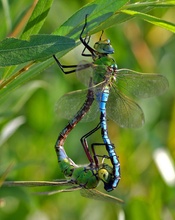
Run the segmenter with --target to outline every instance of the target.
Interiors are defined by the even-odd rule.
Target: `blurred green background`
[[[41,188],[0,188],[0,220],[14,219],[41,220],[93,219],[97,220],[102,219],[136,220],[145,219],[154,220],[163,219],[167,220],[175,219],[175,177],[171,176],[173,181],[163,178],[155,160],[157,150],[162,149],[174,165],[175,157],[175,75],[175,36],[168,31],[154,26],[138,19],[134,19],[128,22],[117,25],[105,31],[106,37],[110,39],[115,51],[114,57],[118,64],[119,68],[127,68],[142,72],[159,73],[167,77],[170,85],[168,91],[159,97],[142,100],[138,100],[145,114],[145,124],[142,128],[133,130],[120,128],[110,120],[108,124],[110,138],[116,146],[116,150],[121,164],[121,180],[116,190],[109,193],[126,201],[122,206],[99,201],[95,201],[81,197],[79,192],[57,194],[52,196],[39,196],[31,193],[38,191],[55,189],[53,187]],[[65,177],[59,171],[54,145],[59,133],[68,122],[55,113],[55,105],[59,97],[67,92],[83,88],[82,84],[77,80],[75,74],[64,75],[55,64],[27,82],[7,96],[6,102],[0,107],[0,173],[2,174],[12,162],[13,166],[7,177],[8,180],[52,180]],[[50,34],[74,13],[84,5],[91,1],[85,0],[79,1],[55,0],[41,32]],[[80,143],[80,138],[98,124],[98,119],[90,123],[80,123],[71,133],[66,141],[65,148],[68,155],[78,164],[88,163]],[[9,1],[11,21],[7,19],[1,3],[0,7],[0,17],[3,22],[0,33],[1,39],[5,38],[15,29],[24,13],[29,9],[34,1],[28,0],[21,1]],[[153,10],[150,14],[175,23],[175,8],[161,8]],[[65,64],[75,64],[82,60],[81,53],[83,47],[80,46],[60,60]],[[100,134],[98,132],[88,139],[89,143],[100,141]],[[170,170],[163,158],[161,162],[164,165],[166,173]],[[100,33],[92,37],[92,45],[99,37]],[[3,136],[4,132],[10,135]],[[98,187],[103,191],[103,186]]]

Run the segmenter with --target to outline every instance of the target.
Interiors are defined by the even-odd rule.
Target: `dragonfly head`
[[[113,54],[114,52],[114,50],[110,43],[110,40],[108,39],[105,40],[96,42],[94,45],[94,48],[98,53],[103,54],[107,54],[105,55],[109,54]]]
[[[112,167],[108,166],[110,165],[104,164],[103,163],[102,169],[101,167],[98,171],[98,177],[103,181],[104,185],[104,189],[109,192],[110,191],[114,190],[113,189],[113,177],[112,173],[113,173]]]

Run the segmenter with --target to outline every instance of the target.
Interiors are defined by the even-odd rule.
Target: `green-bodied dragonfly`
[[[113,169],[107,164],[103,161],[109,157],[102,155],[102,162],[99,163],[95,150],[92,145],[93,158],[91,155],[88,148],[87,150],[85,145],[84,148],[90,162],[89,165],[80,166],[74,163],[67,155],[63,147],[66,139],[68,135],[80,120],[84,117],[91,105],[94,98],[92,89],[88,89],[87,98],[84,103],[80,109],[74,117],[62,131],[59,135],[55,146],[60,168],[64,174],[67,180],[50,181],[6,181],[2,184],[5,186],[32,186],[30,187],[39,186],[52,186],[69,187],[62,189],[58,190],[49,192],[42,192],[38,194],[47,194],[51,195],[56,193],[65,192],[69,192],[77,190],[80,190],[81,195],[85,197],[93,199],[98,200],[108,201],[116,203],[122,203],[124,202],[120,199],[101,192],[96,189],[96,188],[101,180],[104,184],[107,189],[109,185],[113,179]],[[98,125],[94,130],[99,129]]]
[[[81,195],[84,197],[96,200],[107,201],[115,203],[123,203],[123,200],[120,199],[111,195],[103,193],[102,192],[97,190],[96,188],[101,180],[107,183],[112,177],[112,168],[108,165],[104,163],[99,164],[98,169],[95,164],[91,164],[83,166],[76,165],[66,154],[64,148],[61,146],[59,146],[59,161],[60,167],[62,171],[67,178],[63,180],[61,179],[53,181],[4,181],[2,185],[3,187],[10,186],[8,187],[17,186],[27,187],[47,186],[62,187],[62,189],[48,192],[38,192],[35,194],[48,195],[52,195],[57,193],[66,192],[72,192],[78,190],[80,190]]]

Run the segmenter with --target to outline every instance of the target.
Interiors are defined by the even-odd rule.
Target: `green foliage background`
[[[142,128],[136,130],[124,129],[109,121],[109,133],[111,140],[115,143],[121,164],[121,180],[116,190],[111,194],[124,200],[125,204],[121,206],[99,201],[95,201],[81,197],[79,192],[57,194],[52,196],[39,196],[31,193],[46,190],[53,190],[53,187],[42,188],[0,188],[0,219],[4,220],[11,219],[25,219],[29,220],[38,219],[57,219],[61,220],[68,219],[96,219],[118,219],[141,220],[175,219],[175,185],[168,185],[162,177],[154,161],[154,153],[156,149],[161,148],[165,149],[175,162],[175,140],[174,136],[175,126],[175,77],[174,73],[175,65],[175,38],[173,33],[149,23],[138,17],[105,30],[106,37],[110,39],[115,50],[114,58],[120,68],[127,68],[142,72],[152,72],[159,73],[167,77],[170,85],[168,91],[160,97],[137,101],[144,110],[146,122]],[[50,61],[47,65],[40,63],[34,70],[38,69],[38,75],[28,77],[25,83],[18,84],[18,89],[10,90],[4,99],[1,93],[0,114],[0,173],[3,174],[9,165],[13,165],[7,176],[7,180],[51,180],[64,178],[59,169],[54,147],[57,136],[68,122],[55,114],[54,107],[59,97],[67,92],[83,88],[82,84],[77,80],[75,74],[65,76],[54,62]],[[55,0],[39,34],[51,34],[74,13],[90,1],[86,0],[81,1]],[[22,18],[34,1],[29,0],[17,1],[9,1],[9,7],[0,5],[0,17],[2,21],[0,35],[2,40],[11,34],[21,22],[24,27],[27,21]],[[97,125],[98,119],[91,123],[79,123],[69,136],[66,142],[65,147],[67,154],[78,164],[88,163],[80,143],[79,138]],[[149,14],[170,22],[175,23],[175,7],[170,6],[165,8],[154,8]],[[76,64],[82,59],[81,55],[82,47],[81,45],[61,59],[62,64]],[[100,141],[100,133],[97,133],[88,139],[89,143]],[[91,45],[98,40],[100,32],[92,36]],[[3,79],[6,68],[0,68],[1,80]],[[104,187],[98,186],[102,191]],[[43,68],[41,73],[39,68]]]

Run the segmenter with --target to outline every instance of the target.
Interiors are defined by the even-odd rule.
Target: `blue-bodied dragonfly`
[[[120,179],[120,168],[118,158],[114,150],[114,146],[109,139],[107,129],[106,116],[113,120],[122,127],[136,128],[142,126],[144,122],[144,115],[140,106],[132,99],[127,96],[129,95],[141,98],[146,98],[162,94],[168,87],[168,81],[164,76],[156,74],[146,74],[127,69],[118,69],[117,65],[114,59],[108,56],[109,54],[113,54],[114,50],[110,43],[110,40],[101,40],[102,34],[98,42],[95,43],[94,48],[89,46],[90,36],[87,36],[83,39],[82,37],[87,25],[87,15],[85,19],[85,24],[80,35],[80,40],[85,47],[82,53],[83,56],[91,56],[94,62],[90,63],[84,61],[77,65],[66,66],[60,64],[55,55],[54,58],[64,73],[68,74],[76,71],[78,79],[88,87],[89,78],[92,78],[93,84],[93,89],[96,96],[96,100],[85,118],[85,120],[95,120],[98,111],[100,111],[101,132],[103,140],[114,168],[115,179],[113,183],[113,188],[116,187]],[[87,92],[85,91],[76,91],[71,93],[67,94],[60,98],[57,105],[57,110],[61,116],[69,119],[78,110],[82,103]],[[68,71],[64,71],[64,68],[77,68]],[[86,48],[91,54],[85,54]],[[69,110],[71,105],[71,113]]]
[[[93,91],[90,87],[87,92],[87,96],[85,101],[81,108],[80,109],[73,118],[62,131],[59,135],[56,142],[55,148],[60,166],[62,171],[65,175],[66,176],[72,176],[74,171],[74,168],[76,168],[76,174],[77,172],[78,166],[69,158],[67,156],[64,150],[64,144],[66,139],[68,135],[77,124],[87,113],[89,110],[94,100],[94,95]],[[103,162],[102,165],[102,169],[100,164],[100,167],[98,157],[102,157],[103,158],[102,162],[105,159],[110,158],[106,155],[100,156],[99,154],[97,158],[97,156],[95,152],[95,146],[98,144],[92,144],[92,149],[93,157],[91,154],[89,150],[86,138],[100,128],[99,124],[96,127],[87,134],[82,137],[81,140],[84,150],[90,163],[88,167],[90,173],[96,173],[94,181],[96,178],[95,184],[101,180],[104,182],[104,187],[106,191],[111,191],[112,185],[115,179],[115,176],[112,168],[111,168],[107,165],[104,166],[108,168],[113,171],[109,174],[109,171],[105,171]],[[85,179],[81,180],[85,182],[87,181],[85,177],[90,175],[87,175],[86,167],[82,168],[86,172],[83,175]],[[91,86],[92,81],[91,80],[93,79],[90,79],[90,84]],[[89,186],[92,188],[93,184]],[[83,185],[82,181],[80,185]],[[93,182],[92,179],[91,177],[91,182]]]

